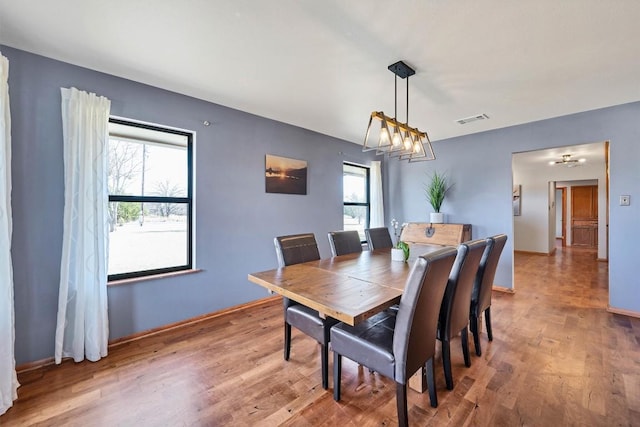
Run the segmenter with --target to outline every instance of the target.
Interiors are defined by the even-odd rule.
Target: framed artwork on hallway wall
[[[307,195],[307,161],[294,159],[267,154],[265,161],[265,188],[267,193],[277,193]]]
[[[521,214],[521,185],[514,185],[513,188],[513,215],[516,216],[520,216]]]

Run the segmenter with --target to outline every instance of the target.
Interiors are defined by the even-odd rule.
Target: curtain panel
[[[63,241],[58,309],[55,343],[55,363],[60,364],[63,357],[71,357],[76,363],[85,359],[96,361],[107,355],[108,332],[107,297],[108,215],[107,161],[108,125],[110,101],[106,98],[72,88],[61,88],[64,156],[64,171],[65,195]]]
[[[12,225],[11,198],[11,125],[9,104],[8,81],[9,63],[7,58],[0,54],[0,415],[4,414],[12,405],[17,396],[17,390],[19,386],[15,369],[15,328],[14,291],[11,251]]]

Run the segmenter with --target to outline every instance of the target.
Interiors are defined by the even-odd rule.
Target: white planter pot
[[[430,214],[430,222],[433,223],[444,223],[444,213],[438,212],[433,212],[431,213]]]
[[[400,261],[404,262],[404,251],[401,249],[396,248],[392,248],[391,251],[391,257],[392,261]]]

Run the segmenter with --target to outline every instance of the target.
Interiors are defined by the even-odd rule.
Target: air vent
[[[457,123],[463,125],[472,122],[476,121],[489,119],[489,116],[486,114],[481,114],[473,116],[456,120]]]

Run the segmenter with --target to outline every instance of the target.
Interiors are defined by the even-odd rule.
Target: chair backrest
[[[500,234],[486,239],[487,243],[486,247],[479,265],[478,272],[475,279],[472,295],[472,305],[475,309],[475,313],[476,317],[487,308],[491,305],[491,294],[498,262],[507,240],[506,234]]]
[[[362,252],[362,244],[358,232],[354,230],[352,231],[333,231],[328,233],[328,237],[331,249],[332,256],[338,256],[353,253]]]
[[[458,246],[458,251],[455,262],[451,271],[440,311],[440,338],[443,340],[448,339],[462,330],[469,323],[469,311],[472,289],[482,255],[486,246],[486,240],[476,240],[463,243]]]
[[[293,235],[281,236],[274,238],[274,243],[279,266],[281,267],[320,259],[320,257],[314,233],[306,233]]]
[[[386,227],[379,227],[375,228],[371,228],[365,229],[365,234],[368,245],[370,250],[380,249],[387,248],[392,248],[393,245],[389,231]]]
[[[446,247],[437,251],[421,256],[416,260],[405,285],[404,291],[400,301],[393,340],[393,350],[396,362],[395,371],[396,381],[406,384],[409,378],[435,354],[436,331],[440,306],[452,267],[457,253],[454,247]]]

